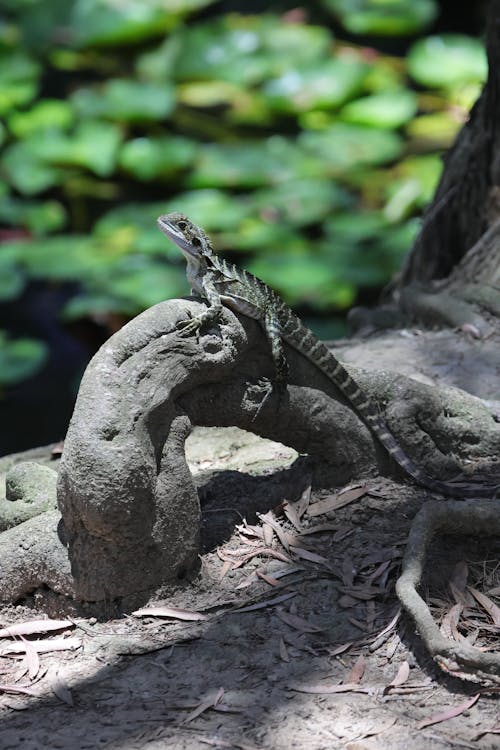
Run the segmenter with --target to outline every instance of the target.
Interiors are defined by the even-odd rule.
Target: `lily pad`
[[[451,144],[463,124],[460,118],[452,111],[442,111],[419,116],[407,124],[406,132],[409,136],[420,141],[426,141],[435,146],[441,147],[445,147]]]
[[[75,129],[73,133],[68,134],[57,130],[44,131],[29,141],[29,149],[37,156],[40,161],[50,165],[72,166],[85,167],[102,177],[109,175],[113,171],[122,135],[121,130],[115,125],[98,121],[84,120]]]
[[[34,375],[39,371],[45,362],[48,356],[48,351],[46,346],[42,341],[26,338],[10,339],[5,331],[0,331],[0,385],[7,386],[18,382]]]
[[[74,93],[72,100],[74,107],[81,116],[89,118],[97,118],[104,117],[112,120],[128,122],[141,122],[161,120],[170,114],[175,105],[174,90],[172,86],[166,83],[142,82],[124,79],[111,79],[99,88],[81,88]]]
[[[413,118],[418,108],[418,101],[415,93],[407,89],[400,88],[385,91],[358,99],[345,105],[339,114],[344,121],[364,125],[387,129],[398,128]]]
[[[279,184],[270,189],[265,189],[253,192],[250,201],[255,212],[268,219],[288,224],[299,226],[315,223],[321,220],[334,210],[347,205],[351,202],[349,194],[331,180],[310,180],[295,180]]]
[[[22,194],[34,195],[60,183],[63,175],[63,171],[44,162],[36,152],[33,141],[22,141],[10,145],[5,151],[1,160],[2,169],[7,176],[10,184]]]
[[[19,265],[13,262],[8,257],[0,256],[0,301],[8,301],[16,298],[22,291],[25,285],[25,277]]]
[[[444,34],[437,36],[431,36],[416,42],[411,48],[407,58],[409,73],[420,85],[439,88],[452,88],[459,85],[471,82],[483,82],[487,75],[487,61],[485,49],[480,40],[462,35],[454,34]]]
[[[42,235],[60,229],[64,226],[66,219],[66,213],[64,207],[58,201],[52,200],[41,202],[33,202],[6,197],[0,199],[0,221],[8,226],[23,227],[30,230],[34,235]]]
[[[417,32],[429,25],[436,17],[438,8],[435,0],[355,0],[322,0],[324,5],[338,17],[345,29],[354,34],[385,36],[409,35]]]
[[[322,164],[318,159],[302,150],[292,141],[279,136],[272,136],[266,140],[256,141],[247,141],[243,144],[210,144],[201,147],[194,169],[187,182],[193,187],[238,187],[247,188],[265,186],[297,178],[319,176],[323,173]]]
[[[90,313],[95,313],[96,307],[101,313],[116,312],[131,316],[165,299],[185,296],[188,292],[188,285],[183,267],[170,265],[166,262],[152,262],[151,258],[137,255],[125,257],[113,265],[109,273],[96,276],[87,282],[85,293],[77,296],[66,305],[64,312],[65,318],[77,318]]]
[[[22,139],[28,137],[41,130],[55,128],[59,130],[64,130],[69,128],[73,124],[75,117],[72,107],[65,101],[53,99],[44,99],[34,105],[31,109],[21,112],[18,111],[11,113],[7,120],[9,129],[17,138]]]
[[[182,48],[178,54],[175,75],[180,80],[223,80],[244,85],[257,83],[274,74],[284,71],[292,59],[298,68],[326,56],[331,40],[330,34],[325,28],[302,24],[284,24],[280,18],[272,15],[240,16],[233,14],[187,29],[184,34]]]
[[[305,304],[319,310],[328,304],[333,304],[342,308],[350,306],[354,300],[356,291],[354,286],[341,280],[335,272],[332,264],[316,255],[307,254],[289,257],[279,256],[262,256],[248,265],[249,270],[277,290],[290,305]]]
[[[5,114],[16,107],[25,105],[33,99],[37,92],[41,68],[40,64],[31,57],[19,50],[6,49],[0,49],[0,116]]]
[[[336,123],[322,131],[304,131],[298,138],[299,143],[304,149],[323,161],[326,169],[335,174],[351,170],[356,166],[384,164],[395,160],[400,156],[403,148],[402,139],[395,133],[391,131],[344,123]]]
[[[82,281],[86,278],[100,273],[110,263],[110,259],[105,250],[97,245],[91,238],[77,235],[60,235],[50,237],[5,243],[2,249],[12,250],[16,255],[20,267],[24,269],[28,276],[35,279],[74,280]]]
[[[334,58],[319,63],[312,67],[290,68],[277,78],[273,78],[266,82],[262,89],[269,106],[277,110],[287,112],[301,112],[316,108],[335,108],[354,96],[359,92],[369,69],[366,64],[357,59]]]
[[[189,166],[193,161],[198,147],[194,141],[178,136],[166,136],[168,137],[150,138],[142,137],[131,140],[124,144],[120,152],[119,163],[121,167],[139,179],[144,181],[156,178],[168,178]]]
[[[123,0],[118,3],[114,0],[76,0],[71,19],[71,26],[75,34],[74,43],[79,46],[98,45],[117,45],[138,43],[164,32],[176,25],[182,16],[211,4],[215,0],[169,0],[167,6],[164,0]]]

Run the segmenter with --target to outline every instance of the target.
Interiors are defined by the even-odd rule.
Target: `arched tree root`
[[[440,532],[449,534],[474,535],[494,535],[500,533],[500,517],[498,511],[498,501],[443,501],[429,502],[423,506],[413,521],[403,562],[401,575],[396,584],[397,594],[404,608],[413,617],[419,633],[432,657],[443,670],[460,677],[491,684],[500,685],[500,654],[483,652],[467,644],[452,641],[442,634],[428,607],[416,590],[422,577],[427,549],[433,537]]]
[[[301,356],[289,349],[290,383],[285,395],[273,391],[263,406],[259,381],[274,374],[269,346],[258,323],[245,317],[239,318],[225,308],[220,324],[189,339],[178,336],[177,321],[200,313],[201,302],[171,299],[144,312],[115,334],[94,357],[84,375],[64,447],[57,488],[60,522],[51,521],[53,531],[42,535],[37,530],[48,512],[0,534],[0,601],[15,601],[41,585],[66,594],[100,613],[141,606],[155,591],[197,569],[199,552],[200,508],[196,489],[185,458],[184,443],[193,425],[239,427],[285,444],[316,459],[316,485],[338,486],[354,476],[391,470],[390,459],[331,382]],[[491,456],[500,455],[500,427],[482,403],[455,389],[435,388],[390,372],[351,370],[362,387],[383,408],[390,427],[416,460],[442,478],[453,473],[451,455],[471,458],[486,469]],[[31,550],[32,562],[17,550],[20,544]]]

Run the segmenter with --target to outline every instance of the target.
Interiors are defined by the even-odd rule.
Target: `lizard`
[[[300,319],[272,288],[246,270],[241,269],[216,254],[209,238],[202,228],[194,224],[181,212],[173,212],[157,218],[157,224],[162,233],[177,245],[187,260],[187,278],[194,295],[208,301],[208,306],[200,315],[179,322],[176,327],[182,336],[197,334],[200,328],[216,322],[220,317],[224,306],[240,314],[258,320],[269,342],[275,370],[273,385],[279,390],[286,389],[288,370],[285,344],[289,345],[325,375],[344,396],[390,455],[403,470],[419,484],[433,491],[449,496],[465,498],[483,495],[494,496],[500,487],[488,485],[481,487],[441,481],[430,476],[408,457],[384,421],[374,401],[370,399],[344,366]]]

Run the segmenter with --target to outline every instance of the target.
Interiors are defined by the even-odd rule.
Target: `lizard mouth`
[[[157,224],[160,230],[170,239],[183,251],[193,256],[196,255],[192,243],[188,241],[184,235],[178,227],[161,216],[157,220]]]

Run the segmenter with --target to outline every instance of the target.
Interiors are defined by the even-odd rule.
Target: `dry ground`
[[[4,750],[33,750],[41,748],[93,748],[201,750],[208,747],[248,750],[275,750],[343,748],[347,750],[402,750],[406,748],[472,748],[483,750],[500,747],[500,715],[497,695],[441,673],[425,654],[410,620],[399,613],[394,587],[410,521],[426,497],[422,490],[379,479],[363,481],[342,495],[310,491],[307,475],[292,469],[293,451],[231,429],[196,432],[189,449],[190,463],[199,483],[204,512],[204,550],[198,575],[155,603],[157,612],[101,622],[76,618],[56,631],[2,637],[0,649],[0,747]],[[428,568],[425,597],[451,637],[472,639],[483,648],[498,648],[500,577],[498,547],[492,540],[436,539]],[[1,626],[47,617],[40,609],[40,597],[0,612]],[[75,649],[37,653],[40,648],[56,646],[63,639]],[[16,641],[23,654],[10,651]],[[58,616],[56,602],[49,613]],[[487,599],[472,593],[478,589]]]

